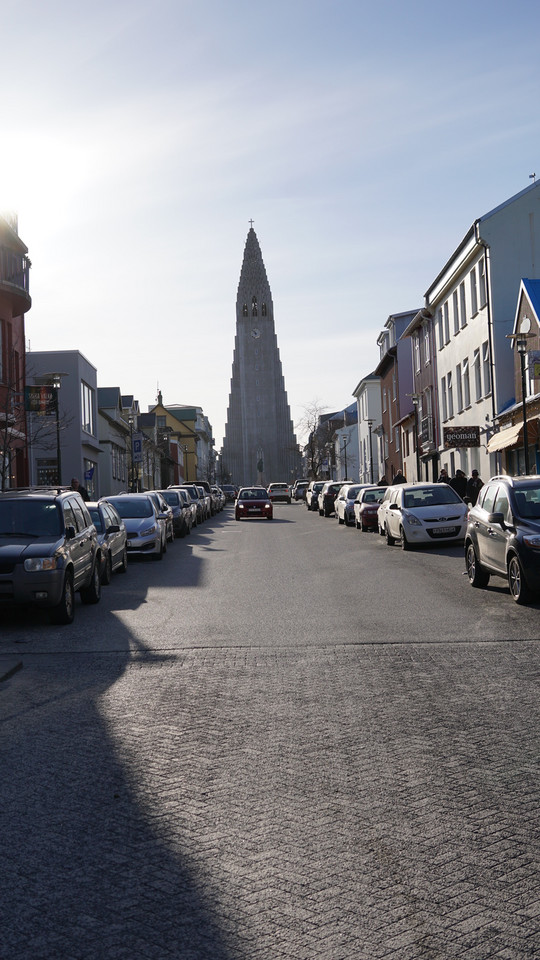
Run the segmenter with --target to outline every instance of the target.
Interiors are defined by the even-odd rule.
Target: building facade
[[[301,459],[290,413],[275,330],[272,297],[257,236],[251,226],[247,237],[236,302],[236,332],[229,403],[221,459],[221,472],[224,482],[229,479],[240,485],[257,483],[267,485],[274,481],[290,482],[301,474]]]
[[[27,451],[27,426],[24,391],[26,384],[25,343],[25,315],[31,307],[31,299],[29,293],[29,276],[30,262],[27,248],[19,237],[16,217],[0,216],[0,490],[29,484],[29,473]]]

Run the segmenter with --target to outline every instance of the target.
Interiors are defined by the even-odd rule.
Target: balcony
[[[29,274],[31,263],[26,254],[17,252],[5,245],[0,245],[0,295],[10,302],[13,317],[19,316],[27,312],[31,306],[31,300],[29,292]]]

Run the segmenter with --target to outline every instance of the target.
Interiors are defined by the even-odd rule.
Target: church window
[[[266,303],[263,303],[262,305],[261,314],[262,316],[266,316],[267,314],[267,308]]]
[[[246,317],[248,316],[248,308],[247,303],[244,303],[243,308],[243,316]]]
[[[256,296],[252,296],[252,316],[258,316],[257,300]]]

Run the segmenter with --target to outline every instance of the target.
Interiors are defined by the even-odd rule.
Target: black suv
[[[33,604],[50,608],[50,617],[53,623],[66,624],[73,622],[75,611],[75,591],[79,591],[82,603],[98,603],[101,595],[101,556],[97,532],[81,495],[74,491],[33,488],[0,493],[0,603],[13,604]]]
[[[498,476],[491,479],[482,487],[475,506],[470,508],[465,542],[465,555],[467,575],[473,587],[486,587],[491,574],[507,578],[511,594],[516,603],[522,604],[532,599],[532,594],[540,592],[540,476],[519,477]]]

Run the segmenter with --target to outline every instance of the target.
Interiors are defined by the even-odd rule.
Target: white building
[[[359,453],[358,478],[361,483],[377,483],[380,475],[377,432],[381,430],[382,421],[380,377],[372,373],[361,380],[353,392],[357,402],[358,422],[358,441]]]
[[[496,456],[488,452],[487,446],[495,417],[514,402],[513,354],[507,335],[512,333],[516,298],[522,277],[538,277],[537,250],[540,254],[540,208],[535,207],[540,199],[540,183],[535,183],[475,221],[425,295],[425,306],[433,316],[437,334],[437,359],[438,414],[441,426],[440,463],[452,477],[461,468],[468,476],[475,467],[483,477],[496,472]]]

